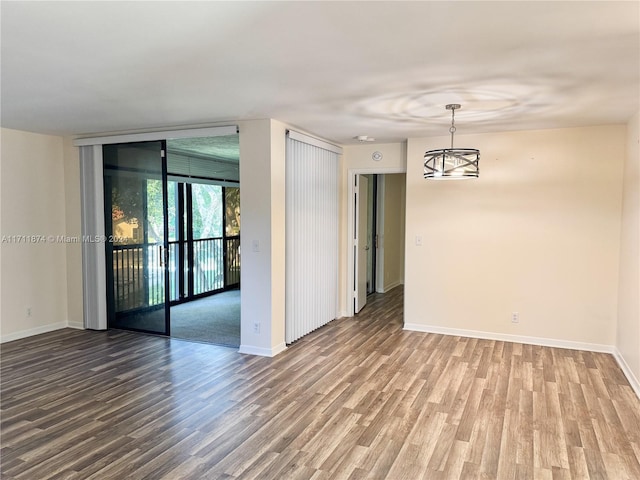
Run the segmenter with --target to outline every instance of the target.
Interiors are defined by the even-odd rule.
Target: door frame
[[[354,178],[354,208],[355,212],[354,227],[354,237],[353,235],[354,248],[354,314],[360,312],[366,305],[366,298],[369,292],[367,287],[368,273],[368,251],[371,247],[365,248],[368,242],[368,238],[369,228],[363,229],[368,223],[369,193],[369,178],[365,175],[356,175]],[[363,193],[363,184],[366,185],[366,197]],[[362,269],[364,269],[364,278],[361,277]],[[364,232],[364,238],[360,235]],[[362,218],[364,213],[365,219]]]
[[[354,306],[355,294],[354,290],[355,276],[355,270],[354,265],[355,257],[354,253],[355,241],[355,222],[356,218],[355,205],[355,175],[372,174],[382,175],[387,174],[406,173],[406,168],[400,167],[370,167],[368,168],[358,168],[348,169],[347,223],[347,281],[345,286],[346,290],[346,316],[350,317],[354,316]],[[377,272],[381,272],[379,264]]]

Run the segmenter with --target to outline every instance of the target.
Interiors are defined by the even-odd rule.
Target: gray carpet
[[[235,347],[240,347],[240,290],[231,290],[190,302],[171,307],[171,337],[199,341]]]

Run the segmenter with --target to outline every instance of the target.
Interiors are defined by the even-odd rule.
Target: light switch
[[[422,236],[417,235],[415,238],[415,245],[418,246],[422,246]]]
[[[259,245],[259,241],[257,240],[253,240],[252,243],[252,251],[255,252],[259,252],[260,250]]]

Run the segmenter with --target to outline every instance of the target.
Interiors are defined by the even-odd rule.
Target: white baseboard
[[[588,343],[539,337],[523,336],[491,332],[470,330],[418,324],[404,324],[404,330],[467,337],[511,342],[544,346],[577,350],[583,350],[602,353],[614,354],[615,347],[610,345]]]
[[[49,332],[65,328],[67,328],[67,322],[60,322],[56,323],[45,325],[0,336],[0,343],[4,343],[25,338],[40,334]]]
[[[640,383],[620,352],[615,346],[609,345],[570,341],[538,337],[520,336],[508,334],[442,327],[417,324],[404,324],[404,330],[428,333],[433,333],[491,340],[505,341],[519,343],[569,349],[590,351],[594,352],[611,354],[619,365],[635,394],[640,398]]]
[[[640,398],[640,383],[629,366],[626,362],[620,351],[616,348],[614,348],[614,357],[625,375],[636,395]]]
[[[67,327],[70,328],[76,329],[80,329],[84,330],[85,328],[83,323],[79,322],[68,322],[68,323]]]
[[[272,357],[276,356],[287,348],[285,342],[272,348],[255,347],[248,345],[240,345],[238,352],[242,354],[257,355],[259,356]]]
[[[398,280],[396,281],[391,283],[383,286],[382,292],[377,292],[380,293],[386,293],[395,288],[403,284],[402,283],[402,282]]]

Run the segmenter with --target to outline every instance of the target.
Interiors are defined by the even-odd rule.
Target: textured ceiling
[[[212,158],[222,162],[239,163],[239,138],[237,134],[235,135],[173,139],[167,140],[167,149],[169,153],[177,153],[189,156]]]
[[[355,135],[369,135],[381,142],[401,141],[409,137],[447,134],[450,117],[443,105],[458,102],[464,106],[456,115],[459,134],[469,133],[623,123],[638,110],[640,89],[640,1],[564,2],[104,2],[1,2],[1,118],[3,127],[62,135],[91,134],[205,124],[242,119],[274,118],[341,144],[356,143]]]

